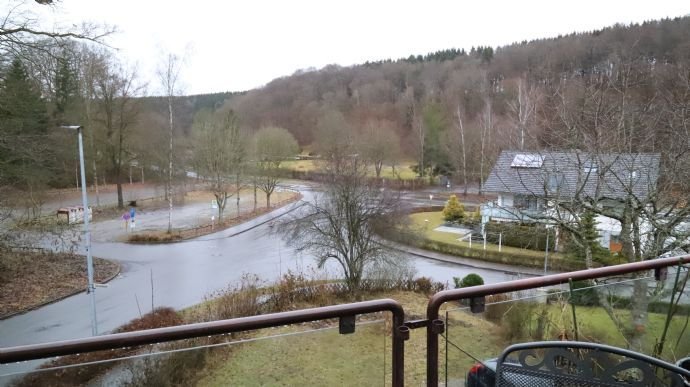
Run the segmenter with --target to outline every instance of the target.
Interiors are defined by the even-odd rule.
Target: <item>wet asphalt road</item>
[[[98,287],[96,291],[98,326],[99,333],[107,333],[122,324],[151,310],[151,306],[168,306],[178,309],[196,304],[213,291],[237,284],[245,273],[257,274],[263,281],[272,282],[288,270],[307,272],[315,264],[312,257],[292,251],[278,235],[272,234],[270,224],[262,224],[277,214],[265,215],[245,224],[224,231],[181,243],[144,246],[110,242],[93,242],[93,255],[119,261],[122,265],[122,274],[104,287]],[[91,334],[89,297],[83,293],[24,314],[0,321],[0,347],[12,346],[87,337]],[[452,283],[452,277],[465,275],[471,272],[479,273],[488,284],[514,279],[516,275],[500,270],[482,269],[437,261],[410,255],[418,276],[427,276],[439,281]],[[1,365],[0,374],[18,370],[16,365]],[[277,212],[289,211],[289,206]],[[305,192],[306,200],[311,193]],[[326,270],[334,271],[331,265]]]
[[[269,225],[263,225],[246,232],[228,238],[239,230],[234,228],[186,242],[147,246],[118,243],[93,243],[93,255],[119,261],[122,265],[122,274],[104,287],[98,287],[96,291],[98,326],[99,333],[107,332],[139,315],[139,307],[143,314],[151,310],[152,283],[153,278],[153,306],[169,306],[179,309],[198,303],[207,294],[237,283],[245,273],[255,274],[267,282],[272,282],[288,270],[307,272],[314,264],[313,257],[295,252],[279,237],[271,233]],[[0,322],[0,347],[28,344],[90,336],[90,298],[85,294],[80,294],[56,303]],[[479,273],[489,284],[514,279],[515,275],[504,272],[463,266],[412,256],[412,264],[416,267],[418,276],[427,276],[439,281],[452,283],[452,277],[465,275],[471,272]],[[257,218],[254,223],[260,223],[270,217]],[[332,265],[326,268],[334,272]],[[249,224],[240,227],[247,228]]]

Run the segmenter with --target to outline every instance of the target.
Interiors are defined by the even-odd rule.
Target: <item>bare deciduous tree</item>
[[[368,121],[359,135],[359,143],[358,147],[362,156],[366,161],[374,166],[376,177],[379,178],[384,164],[395,166],[397,161],[400,156],[400,140],[394,129],[392,121]]]
[[[241,130],[235,114],[230,110],[214,114],[208,111],[201,112],[196,117],[194,130],[195,142],[195,158],[200,174],[209,180],[212,192],[217,201],[219,221],[222,221],[223,215],[228,199],[235,195],[239,195],[241,188],[239,178],[246,155],[246,149],[247,143],[245,134]]]
[[[112,61],[105,64],[96,81],[96,97],[99,108],[99,117],[96,121],[100,123],[105,130],[106,146],[106,154],[117,186],[118,208],[124,208],[124,201],[122,187],[123,166],[128,164],[134,156],[129,149],[130,145],[128,140],[140,110],[139,103],[136,98],[141,94],[143,87],[136,84],[136,74],[132,71],[125,70],[118,64]]]
[[[280,164],[287,159],[294,156],[300,151],[297,142],[290,132],[283,128],[275,127],[266,127],[259,130],[254,136],[254,150],[253,155],[255,159],[257,187],[265,193],[266,197],[266,207],[270,207],[270,198],[279,182],[279,176]]]
[[[0,55],[8,57],[16,56],[28,51],[39,51],[52,56],[52,48],[69,40],[77,40],[88,41],[102,44],[104,38],[114,32],[113,28],[106,26],[99,26],[87,23],[69,28],[55,28],[51,30],[44,29],[40,24],[41,19],[38,14],[41,7],[54,6],[52,1],[33,2],[28,0],[11,0],[0,12],[4,12],[4,16],[0,17]]]
[[[519,78],[517,94],[515,100],[509,101],[508,105],[512,113],[511,118],[517,130],[517,140],[516,142],[520,150],[524,150],[526,137],[527,137],[529,128],[533,120],[536,107],[536,88],[527,86],[523,78]]]
[[[480,164],[479,177],[480,182],[479,189],[479,194],[482,195],[482,188],[484,184],[485,172],[485,165],[487,161],[487,154],[491,139],[491,135],[494,127],[494,116],[491,99],[487,97],[485,100],[485,106],[480,119],[480,143],[479,166]]]
[[[394,227],[396,210],[400,199],[394,194],[369,184],[366,177],[367,166],[356,157],[349,157],[340,161],[339,173],[328,180],[324,188],[324,192],[318,195],[313,202],[306,203],[302,209],[293,219],[286,221],[281,229],[287,241],[301,251],[308,251],[316,257],[318,266],[323,267],[328,261],[335,261],[340,268],[346,284],[351,292],[357,292],[366,270],[374,264],[389,261],[393,264],[402,264],[395,261],[395,255],[378,242],[374,230],[378,227]]]
[[[689,200],[690,137],[685,112],[690,111],[690,85],[687,68],[683,66],[667,66],[660,70],[643,61],[618,61],[609,73],[567,81],[553,86],[542,107],[546,149],[540,152],[546,166],[547,160],[568,157],[548,168],[543,168],[542,185],[528,184],[530,172],[526,169],[517,181],[524,186],[533,188],[529,194],[544,202],[544,210],[537,214],[522,214],[557,226],[568,233],[584,250],[584,261],[589,268],[593,265],[592,252],[583,222],[583,214],[593,214],[620,228],[621,257],[629,262],[637,262],[656,258],[664,254],[690,251]],[[641,350],[648,320],[647,308],[660,289],[651,292],[647,279],[639,277],[633,283],[629,321],[624,320],[600,291],[600,300],[611,318],[634,349]],[[569,148],[567,152],[553,151],[555,147]]]
[[[173,193],[172,185],[174,172],[173,167],[173,100],[175,96],[179,91],[177,90],[178,78],[181,67],[181,62],[178,56],[171,53],[169,53],[157,71],[160,82],[164,90],[167,101],[168,115],[169,142],[168,153],[168,177],[166,186],[167,190],[168,204],[169,208],[168,215],[168,233],[172,232]]]

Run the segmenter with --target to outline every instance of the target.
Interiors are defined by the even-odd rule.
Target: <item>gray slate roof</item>
[[[485,192],[521,194],[564,199],[574,197],[604,199],[621,199],[629,195],[642,199],[646,198],[655,188],[659,173],[660,154],[593,154],[577,151],[502,151],[483,187]],[[540,167],[517,167],[511,166],[517,154],[526,155],[529,160],[539,156],[544,160]],[[518,156],[518,160],[525,159],[525,156]]]

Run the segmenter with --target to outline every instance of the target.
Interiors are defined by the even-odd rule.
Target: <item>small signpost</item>
[[[124,213],[121,218],[125,223],[125,229],[128,230],[129,230],[129,221],[131,218],[130,213]]]
[[[211,199],[211,209],[214,210],[218,209],[218,204],[217,200],[213,199],[212,201]],[[211,217],[211,228],[213,231],[215,222],[215,217],[213,214]]]

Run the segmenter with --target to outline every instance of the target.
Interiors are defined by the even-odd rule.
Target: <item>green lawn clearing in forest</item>
[[[384,166],[381,171],[381,178],[391,179],[414,180],[417,176],[416,172],[412,170],[412,166],[414,163],[405,162],[395,168],[395,173],[391,166]],[[319,160],[309,159],[307,160],[289,160],[281,162],[281,168],[298,171],[307,172],[316,171],[320,169]],[[374,166],[369,166],[368,176],[376,176]]]

